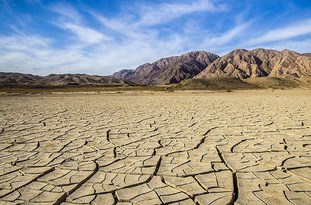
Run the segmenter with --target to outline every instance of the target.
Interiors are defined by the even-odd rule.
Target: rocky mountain
[[[167,84],[178,83],[183,80],[191,78],[198,74],[205,68],[215,60],[220,57],[215,54],[204,51],[195,51],[184,54],[180,56],[175,56],[161,59],[153,63],[144,64],[138,67],[134,70],[122,70],[113,74],[113,78],[114,77],[122,79],[127,80],[136,84],[147,85],[163,85]]]
[[[262,49],[255,49],[250,51],[243,49],[237,49],[220,58],[217,59],[209,65],[199,74],[194,78],[209,78],[230,77],[244,79],[248,78],[265,77],[275,77],[282,78],[287,77],[300,78],[304,77],[311,78],[311,56],[308,54],[300,54],[293,51],[285,50],[281,51]]]
[[[109,76],[85,75],[87,74],[53,74],[46,76],[41,76],[28,74],[14,73],[8,73],[0,72],[0,86],[70,86],[68,85],[77,86],[88,86],[92,85],[111,86],[118,86],[116,85],[122,86],[128,83],[122,80]]]

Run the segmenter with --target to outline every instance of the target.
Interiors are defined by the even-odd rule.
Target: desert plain
[[[252,91],[217,92],[188,91],[168,93],[162,92],[109,92],[87,93],[61,93],[26,95],[13,95],[1,94],[0,99],[0,204],[83,204],[126,205],[139,204],[143,205],[164,204],[178,205],[237,204],[243,205],[278,204],[311,204],[311,90],[254,90]]]

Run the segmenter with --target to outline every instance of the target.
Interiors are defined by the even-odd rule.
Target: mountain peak
[[[242,79],[246,78],[263,77],[303,77],[301,76],[311,77],[311,64],[310,60],[307,55],[302,55],[298,53],[286,49],[280,52],[275,50],[271,50],[259,48],[250,51],[243,49],[237,49],[218,59],[205,68],[201,73],[196,76],[196,78],[207,78],[230,77],[238,78]]]
[[[236,49],[231,52],[230,53],[238,54],[242,53],[246,53],[249,51],[245,49]]]
[[[160,59],[154,62],[141,65],[132,71],[127,71],[123,70],[115,73],[112,76],[121,78],[137,84],[152,85],[161,85],[174,83],[178,83],[183,80],[191,78],[199,73],[207,66],[220,56],[206,51],[192,51],[179,56],[173,56]]]

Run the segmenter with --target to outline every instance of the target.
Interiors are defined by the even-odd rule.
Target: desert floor
[[[265,91],[206,92],[176,92],[172,93],[154,92],[67,93],[29,95],[0,95],[0,204],[99,204],[107,205],[154,204],[257,204],[311,204],[311,90],[291,91]]]

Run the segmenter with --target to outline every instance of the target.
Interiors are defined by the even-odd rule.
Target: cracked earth
[[[101,204],[105,205],[160,204],[184,205],[231,204],[311,204],[311,96],[309,92],[295,93],[280,92],[247,91],[230,93],[170,93],[149,93],[58,94],[27,96],[0,96],[0,140],[0,204]]]

